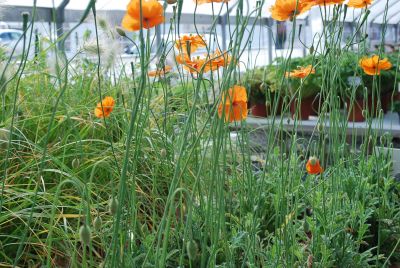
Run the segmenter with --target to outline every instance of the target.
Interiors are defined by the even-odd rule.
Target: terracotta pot
[[[365,121],[365,117],[363,116],[362,111],[366,108],[363,99],[355,99],[354,102],[350,108],[351,104],[351,103],[349,99],[346,101],[347,103],[348,121],[353,122],[361,122]],[[351,107],[351,111],[350,109]]]
[[[300,105],[300,110],[298,114],[298,119],[301,120],[308,120],[310,115],[312,114],[313,108],[313,103],[314,97],[308,97],[310,98],[303,99],[301,100]],[[296,97],[290,104],[290,111],[293,119],[295,119],[296,113],[297,107],[298,109],[298,100]]]
[[[253,105],[251,108],[251,113],[253,116],[260,117],[267,117],[268,113],[267,114],[267,109],[266,105],[262,103],[260,103]]]

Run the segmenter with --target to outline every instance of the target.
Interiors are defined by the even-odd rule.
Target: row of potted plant
[[[265,117],[272,114],[279,115],[283,111],[290,111],[292,117],[296,116],[302,120],[307,120],[310,115],[318,115],[321,111],[321,104],[329,97],[326,89],[333,88],[337,91],[332,93],[339,97],[341,107],[347,109],[348,121],[365,121],[365,110],[375,117],[378,113],[378,107],[385,112],[396,106],[393,101],[400,100],[400,96],[397,91],[396,74],[396,65],[378,75],[367,75],[358,65],[360,56],[352,51],[338,55],[340,61],[330,68],[338,69],[337,76],[328,81],[322,79],[324,70],[320,63],[320,58],[311,55],[303,58],[295,58],[286,63],[282,58],[277,58],[273,64],[248,71],[244,77],[245,84],[249,91],[249,105],[253,116]],[[299,66],[314,66],[312,75],[307,75],[306,79],[290,79],[284,73],[295,69]],[[391,63],[397,63],[398,53],[386,55]]]

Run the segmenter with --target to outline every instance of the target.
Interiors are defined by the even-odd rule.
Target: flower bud
[[[91,231],[89,227],[85,224],[80,227],[79,234],[81,242],[86,245],[89,245],[91,237]]]
[[[196,242],[192,240],[191,240],[187,242],[186,247],[187,253],[190,260],[194,260],[196,257],[198,250],[198,248]]]
[[[124,29],[120,27],[116,27],[115,29],[118,34],[122,37],[126,37],[126,34],[124,30],[122,30]]]
[[[110,201],[109,204],[109,211],[111,215],[115,215],[117,213],[118,205],[119,207],[118,201],[117,199],[113,197]]]
[[[76,159],[73,159],[72,164],[72,168],[77,169],[78,169],[80,165],[80,160],[78,158],[74,158]]]
[[[311,55],[314,54],[314,50],[315,50],[314,46],[312,45],[309,50],[309,52]]]
[[[170,5],[174,4],[178,1],[176,0],[167,0],[166,2]]]

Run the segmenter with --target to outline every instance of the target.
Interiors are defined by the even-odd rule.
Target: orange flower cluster
[[[215,53],[207,55],[204,57],[193,57],[191,60],[188,55],[178,55],[176,58],[177,62],[184,65],[184,68],[188,71],[192,73],[199,73],[203,70],[204,74],[210,71],[214,71],[221,67],[223,67],[229,64],[232,58],[225,52],[221,53],[218,49]]]
[[[286,72],[286,77],[295,78],[299,78],[303,79],[307,77],[307,76],[311,74],[315,74],[315,69],[311,67],[313,66],[311,65],[309,65],[305,67],[299,67],[298,69],[291,72]]]
[[[313,175],[317,175],[323,173],[324,170],[323,169],[320,165],[319,159],[318,159],[315,157],[310,157],[306,164],[306,169],[308,173],[308,174]]]
[[[127,7],[127,11],[122,21],[122,27],[127,30],[134,31],[140,30],[141,26],[146,29],[149,29],[164,22],[163,8],[161,4],[157,0],[131,0]],[[141,12],[142,10],[142,21],[140,15],[140,1],[142,5]]]
[[[151,77],[157,77],[164,76],[166,74],[171,72],[172,71],[172,67],[168,65],[166,65],[161,69],[150,71],[148,72],[148,76]]]
[[[246,89],[241,86],[235,85],[227,91],[222,94],[221,101],[218,107],[218,114],[220,118],[224,116],[226,122],[230,122],[239,121],[246,119],[248,114],[247,105],[247,96]]]
[[[196,5],[199,5],[207,3],[226,3],[230,1],[228,0],[192,0],[196,3],[198,4]]]
[[[115,100],[112,97],[108,96],[104,98],[101,103],[98,103],[96,107],[94,112],[96,117],[99,118],[108,118],[113,110],[115,104]]]
[[[192,53],[196,51],[199,47],[203,47],[207,46],[202,36],[198,35],[185,35],[175,42],[175,47],[181,52],[186,54],[187,53]],[[188,47],[188,46],[190,47],[190,52]]]
[[[190,58],[190,53],[194,52],[200,47],[205,47],[206,44],[202,36],[198,35],[187,35],[182,37],[175,43],[175,47],[179,50],[179,54],[175,57],[178,64],[182,64],[186,70],[192,73],[200,73],[203,69],[204,73],[211,71],[214,71],[221,67],[225,66],[230,63],[231,57],[225,52],[221,53],[218,49],[215,53],[206,55],[205,57],[196,57]]]
[[[338,4],[343,4],[345,0],[276,0],[274,5],[270,9],[271,15],[275,20],[280,21],[285,21],[289,19],[292,20],[296,16],[301,14],[309,10],[314,6],[322,6]],[[373,0],[349,0],[347,6],[355,8],[364,8],[371,4]]]
[[[369,58],[363,57],[359,62],[360,67],[362,67],[364,71],[367,75],[380,75],[382,69],[383,70],[388,70],[392,68],[392,64],[390,62],[387,58],[382,59],[378,56],[377,55],[373,55],[373,56]]]
[[[318,6],[316,5],[323,6],[337,4],[343,4],[344,0],[302,0],[302,2],[308,4],[312,6]]]
[[[312,4],[308,3],[307,2],[306,4],[304,0],[276,0],[275,5],[271,6],[270,10],[272,18],[273,18],[278,21],[285,21],[289,19],[291,20],[296,16],[301,14],[309,10],[312,6]]]
[[[347,5],[350,7],[357,8],[365,8],[369,5],[373,3],[371,2],[374,0],[350,0]]]

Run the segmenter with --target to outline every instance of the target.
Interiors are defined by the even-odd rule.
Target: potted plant
[[[354,65],[359,61],[359,55],[353,52],[345,52],[341,57],[340,76],[342,80],[342,85],[346,90],[345,95],[349,116],[348,120],[360,122],[366,120],[362,113],[363,110],[368,111],[371,116],[378,116],[378,109],[383,109],[384,113],[390,110],[392,100],[400,99],[395,92],[396,68],[395,66],[389,70],[382,71],[379,76],[375,76],[367,75],[358,65]],[[392,63],[397,61],[392,54],[392,56],[387,56]],[[373,87],[375,82],[377,86]]]
[[[288,93],[291,99],[290,106],[290,111],[293,119],[297,115],[298,119],[303,120],[308,120],[309,116],[316,113],[318,109],[314,104],[319,102],[315,101],[317,95],[320,90],[321,81],[321,77],[313,67],[317,63],[316,59],[311,56],[307,56],[309,57],[292,59],[290,66],[291,66],[291,73],[299,72],[303,72],[304,76],[295,76],[288,74],[288,86],[289,90]]]
[[[251,115],[259,117],[267,117],[269,113],[267,108],[266,101],[266,93],[268,89],[268,86],[264,79],[265,75],[265,68],[256,68],[246,73],[244,79],[246,87],[249,92],[249,107],[251,107]]]
[[[368,111],[371,107],[372,99],[370,95],[371,91],[368,87],[368,84],[363,83],[369,79],[363,74],[361,69],[354,63],[358,63],[358,55],[352,52],[347,52],[341,55],[340,68],[339,83],[342,93],[343,101],[346,107],[348,117],[348,121],[353,122],[361,122],[365,121],[365,115],[366,115],[364,111]]]

